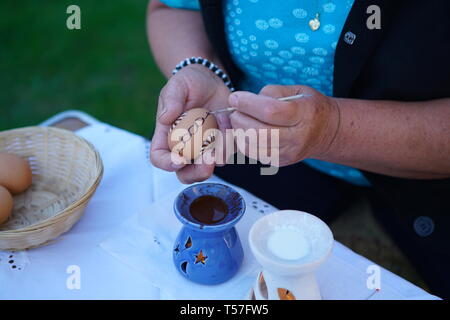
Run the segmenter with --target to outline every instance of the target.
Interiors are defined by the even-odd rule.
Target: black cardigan
[[[336,48],[333,90],[333,96],[363,99],[378,99],[404,101],[418,101],[450,97],[450,1],[442,0],[374,0],[368,1],[356,0],[345,23]],[[377,193],[403,216],[407,212],[410,217],[421,215],[450,215],[450,179],[424,180],[402,179],[363,171]],[[213,46],[232,80],[237,83],[242,73],[234,63],[229,52],[225,36],[224,20],[221,0],[200,0],[202,14],[206,31]],[[368,6],[375,4],[381,8],[381,30],[369,30],[366,26],[366,21],[369,15],[366,11]],[[351,32],[355,37],[353,43],[347,39]]]

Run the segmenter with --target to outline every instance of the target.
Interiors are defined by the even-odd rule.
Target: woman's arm
[[[215,55],[206,35],[202,20],[201,13],[197,11],[177,9],[168,7],[158,0],[152,0],[148,6],[147,19],[147,34],[155,60],[163,73],[166,77],[170,77],[172,69],[181,61],[189,57],[196,56],[201,56],[210,60],[219,65],[220,63]]]
[[[340,125],[333,142],[325,153],[320,157],[325,160],[391,176],[420,179],[429,179],[450,177],[450,99],[443,99],[419,102],[406,102],[347,99],[333,99],[338,103],[340,114]]]
[[[175,76],[171,76],[171,71],[180,61],[193,56],[201,56],[208,59],[218,65],[223,69],[210,44],[203,26],[203,21],[200,13],[195,11],[169,8],[157,0],[152,0],[149,6],[147,17],[147,32],[152,51],[157,63],[165,76],[169,78],[159,97],[156,125],[151,145],[150,157],[154,166],[169,171],[175,171],[181,182],[191,183],[205,180],[213,174],[214,166],[210,161],[206,161],[202,164],[184,164],[173,160],[176,154],[172,154],[168,147],[167,138],[171,125],[183,111],[196,107],[203,107],[210,110],[226,107],[230,90],[219,77],[204,66],[193,64],[181,69]],[[217,115],[217,119],[220,130],[229,127],[229,119],[225,116]],[[208,153],[203,155],[208,158]]]
[[[280,139],[279,143],[280,165],[288,165],[309,158],[314,158],[350,166],[368,171],[397,177],[419,179],[434,179],[450,177],[450,98],[419,102],[382,101],[334,98],[324,96],[310,87],[300,86],[266,86],[259,95],[246,92],[236,92],[229,96],[229,104],[238,109],[230,115],[233,128],[274,128],[279,130]],[[279,101],[273,98],[294,95],[301,92],[310,93],[312,97],[289,102]]]

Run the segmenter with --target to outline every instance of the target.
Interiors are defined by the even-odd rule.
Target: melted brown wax
[[[228,212],[228,207],[226,203],[221,199],[214,196],[206,195],[198,198],[194,200],[190,206],[190,213],[192,217],[201,223],[204,223],[205,225],[218,223],[223,220],[227,216]]]

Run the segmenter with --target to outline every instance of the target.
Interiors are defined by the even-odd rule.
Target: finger
[[[218,114],[215,115],[215,116],[218,126],[221,131],[225,131],[227,129],[231,128],[231,126],[229,116],[228,114],[220,113]]]
[[[154,135],[151,141],[150,158],[153,165],[158,168],[168,171],[176,171],[185,166],[185,160],[177,154],[170,151],[167,142],[167,137],[169,130],[169,126],[164,125],[159,122],[157,122],[155,130]]]
[[[276,141],[272,141],[273,136],[279,137],[280,128],[265,124],[243,113],[238,112],[234,112],[230,117],[233,126],[236,145],[239,151],[247,156],[247,157],[260,160],[258,155],[270,155],[272,148],[278,147],[278,137]],[[241,128],[244,132],[236,131]],[[279,131],[274,133],[273,130]]]
[[[214,163],[211,164],[203,162],[202,164],[198,164],[188,165],[184,167],[176,172],[178,178],[182,183],[187,184],[191,184],[197,182],[201,182],[208,179],[213,173],[215,167]]]
[[[278,85],[268,85],[263,87],[259,93],[261,95],[272,97],[277,99],[302,94],[308,94],[312,93],[313,89],[309,87],[305,86],[297,85],[284,86]]]
[[[234,111],[230,116],[230,122],[231,124],[233,129],[241,129],[245,130],[254,129],[263,129],[276,128],[276,126],[263,122],[260,121],[245,113],[238,111]]]
[[[282,126],[292,126],[298,123],[300,103],[296,102],[291,102],[279,101],[275,98],[263,95],[258,95],[253,93],[241,91],[242,92],[236,92],[230,95],[229,102],[231,106],[236,108],[239,112],[244,113],[260,121],[271,125]]]
[[[165,125],[171,125],[182,112],[184,111],[186,102],[188,98],[188,89],[186,84],[184,80],[176,77],[172,77],[161,91],[159,99],[158,111],[157,120]]]

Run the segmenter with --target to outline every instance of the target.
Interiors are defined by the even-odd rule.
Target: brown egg
[[[177,153],[189,162],[191,162],[204,153],[209,148],[213,147],[216,137],[218,125],[214,115],[209,113],[205,108],[194,108],[182,113],[177,120],[173,123],[168,136],[168,144],[171,151]]]
[[[0,225],[4,223],[10,217],[13,206],[13,200],[12,196],[8,190],[4,187],[0,185]]]
[[[1,185],[8,189],[10,193],[15,194],[25,191],[32,183],[32,173],[29,165],[27,161],[15,155],[3,153],[0,153],[0,185]]]

